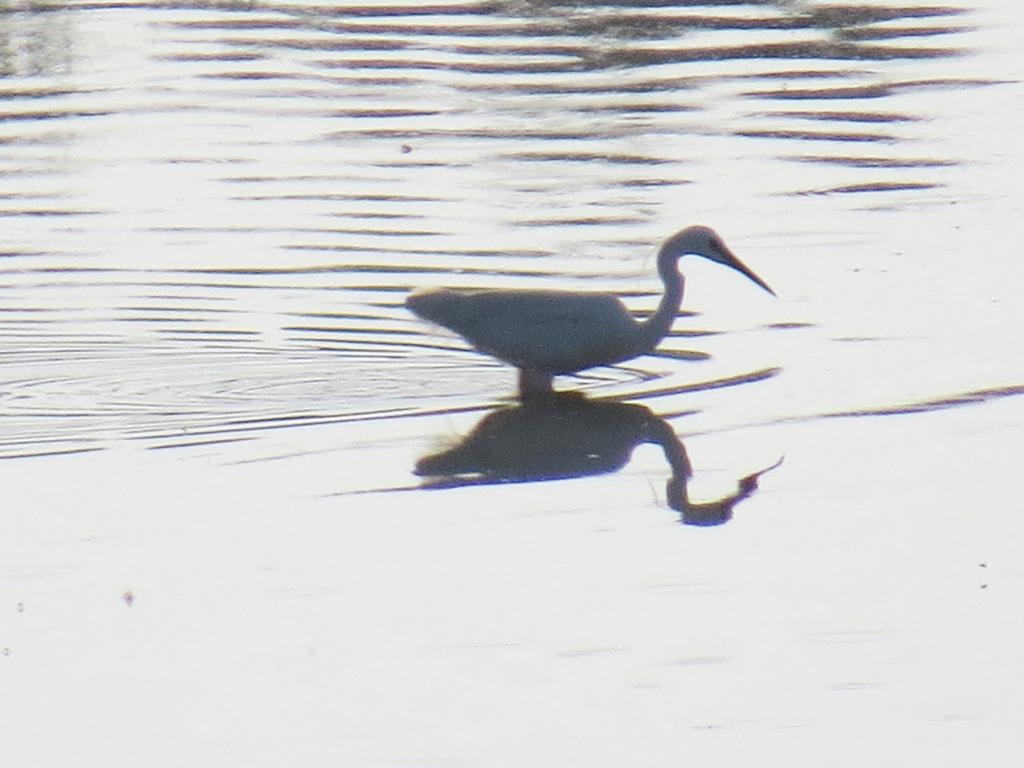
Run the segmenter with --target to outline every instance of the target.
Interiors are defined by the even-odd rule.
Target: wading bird
[[[653,351],[669,331],[682,302],[684,282],[676,264],[685,255],[698,255],[738,271],[774,296],[770,287],[736,257],[710,227],[695,224],[677,233],[664,242],[658,254],[658,272],[665,289],[656,311],[644,321],[636,320],[617,296],[605,293],[546,290],[515,290],[493,289],[460,290],[440,288],[416,289],[407,298],[405,304],[416,316],[449,329],[466,339],[474,348],[519,368],[519,393],[522,398],[552,394],[552,376],[573,373],[596,366],[615,364]]]

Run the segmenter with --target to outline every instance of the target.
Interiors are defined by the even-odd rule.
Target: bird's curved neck
[[[655,313],[640,324],[644,342],[648,350],[653,350],[668,333],[681,305],[684,287],[684,281],[677,267],[679,254],[668,253],[663,250],[659,253],[658,264],[658,271],[665,289]]]

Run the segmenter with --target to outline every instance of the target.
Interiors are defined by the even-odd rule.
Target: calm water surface
[[[52,638],[56,625],[103,671],[128,658],[136,664],[106,704],[111,715],[160,661],[171,671],[190,667],[167,627],[192,627],[204,668],[217,669],[239,627],[271,645],[245,643],[216,688],[242,729],[270,728],[313,764],[489,765],[670,764],[695,756],[732,765],[744,750],[712,734],[756,733],[783,760],[797,731],[813,734],[797,753],[844,765],[829,747],[861,716],[901,755],[923,741],[940,757],[1006,736],[1007,695],[998,671],[1024,633],[1019,608],[970,614],[990,559],[1020,543],[1009,449],[1024,437],[1022,145],[1024,17],[1016,2],[603,2],[281,3],[0,3],[0,440],[6,508],[20,510],[0,610],[27,615],[50,595],[132,594],[111,611],[141,613],[146,583],[164,599],[144,629],[114,628],[115,651],[61,613],[0,630],[14,689],[39,697],[72,679],[84,703],[95,686]],[[773,299],[729,271],[684,259],[688,293],[673,332],[655,354],[558,382],[591,398],[550,414],[512,409],[513,371],[409,315],[405,292],[423,285],[607,290],[643,315],[659,300],[652,254],[674,230],[709,223],[780,296]],[[174,730],[133,721],[125,755],[140,756]],[[995,634],[992,668],[952,671]],[[949,600],[980,629],[974,636],[954,617],[913,611]],[[244,680],[293,702],[258,712]],[[212,753],[206,705],[183,727]],[[915,656],[919,635],[946,631],[951,648]],[[156,718],[186,706],[161,677]],[[401,691],[418,716],[380,704],[381,690]],[[231,738],[249,765],[278,753]],[[676,521],[722,523],[749,514],[714,533],[677,528]],[[550,723],[593,733],[585,748]],[[925,682],[936,675],[949,682],[949,703]],[[695,486],[672,487],[692,460]],[[91,752],[90,729],[68,740]],[[468,736],[453,723],[483,717]],[[174,766],[199,755],[179,747]],[[31,664],[56,670],[41,682]],[[335,654],[361,660],[353,672]]]

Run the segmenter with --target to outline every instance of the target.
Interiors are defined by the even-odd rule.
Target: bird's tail
[[[405,303],[406,307],[420,318],[439,325],[450,326],[459,318],[460,296],[457,292],[442,288],[421,288],[415,290],[407,296]]]

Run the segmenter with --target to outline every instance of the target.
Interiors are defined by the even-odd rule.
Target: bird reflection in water
[[[448,488],[472,485],[567,479],[614,472],[626,465],[638,444],[651,443],[661,446],[672,473],[667,483],[668,506],[680,512],[683,524],[703,526],[719,525],[730,520],[735,505],[755,492],[760,476],[779,465],[782,461],[739,479],[737,492],[712,502],[691,503],[687,487],[693,471],[684,447],[670,424],[643,405],[611,401],[592,401],[577,393],[562,393],[489,412],[455,447],[423,457],[416,464],[415,473],[425,479],[424,488]]]

